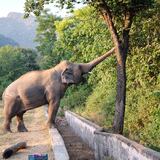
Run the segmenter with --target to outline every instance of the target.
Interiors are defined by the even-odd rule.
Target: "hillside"
[[[19,44],[20,47],[29,48],[34,48],[36,44],[34,41],[35,36],[36,26],[35,17],[31,16],[29,18],[25,19],[23,19],[23,14],[21,13],[10,12],[7,17],[1,17],[0,20],[0,34],[4,35],[4,36],[12,39]]]
[[[8,45],[15,46],[19,46],[19,44],[10,38],[4,36],[0,34],[0,47],[3,46]]]

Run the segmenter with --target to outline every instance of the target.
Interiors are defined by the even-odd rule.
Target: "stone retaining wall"
[[[66,110],[65,114],[66,120],[67,118],[68,123],[72,128],[76,134],[80,136],[94,151],[96,160],[111,160],[109,159],[118,160],[160,160],[160,153],[145,147],[120,135],[103,132],[100,132],[102,128],[76,114]]]

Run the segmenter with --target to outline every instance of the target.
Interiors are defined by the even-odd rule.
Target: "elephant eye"
[[[67,68],[66,70],[67,74],[73,74],[73,70],[71,68]]]
[[[84,75],[81,71],[81,76],[83,76]]]

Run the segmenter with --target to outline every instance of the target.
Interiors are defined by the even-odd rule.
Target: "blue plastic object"
[[[34,154],[32,155],[28,155],[28,160],[48,160],[48,154]]]

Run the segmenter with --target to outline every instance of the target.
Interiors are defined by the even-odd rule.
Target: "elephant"
[[[28,131],[24,124],[23,117],[24,113],[29,110],[39,107],[43,105],[48,104],[48,114],[47,125],[50,129],[55,126],[55,120],[58,109],[59,108],[60,100],[63,97],[68,86],[72,84],[79,84],[83,79],[83,75],[88,73],[98,64],[104,60],[114,52],[115,48],[112,48],[111,50],[90,62],[86,63],[73,63],[66,60],[62,61],[54,67],[46,70],[31,71],[23,75],[8,86],[3,93],[2,97],[4,104],[4,122],[3,126],[4,130],[8,132],[12,132],[10,126],[12,118],[16,115],[17,121],[17,132],[26,132]]]

